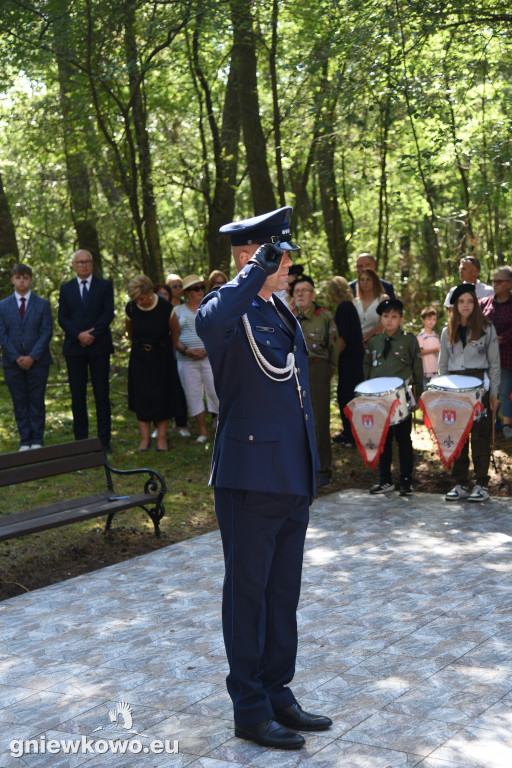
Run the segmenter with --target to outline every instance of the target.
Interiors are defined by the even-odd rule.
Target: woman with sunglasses
[[[228,282],[228,278],[226,274],[220,270],[213,270],[210,274],[206,283],[206,292],[209,293],[213,290],[216,290],[220,287],[224,285]]]
[[[208,435],[206,425],[204,401],[205,394],[209,412],[217,416],[218,411],[218,400],[215,390],[212,371],[203,343],[195,331],[195,318],[197,310],[205,294],[205,283],[197,275],[193,274],[183,278],[183,289],[185,296],[185,303],[174,308],[171,320],[171,333],[174,347],[177,355],[178,371],[187,401],[189,415],[196,418],[199,429],[199,435],[196,442],[205,443]]]
[[[170,303],[174,306],[180,306],[183,302],[182,298],[183,290],[183,282],[181,278],[176,274],[168,274],[166,281],[170,294]]]

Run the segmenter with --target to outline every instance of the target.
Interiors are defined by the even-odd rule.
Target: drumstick
[[[496,463],[494,453],[495,443],[495,439],[496,413],[491,410],[492,420],[492,426],[491,449],[491,453],[492,463],[495,473],[497,470]]]

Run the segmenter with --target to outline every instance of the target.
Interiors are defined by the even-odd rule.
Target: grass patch
[[[103,533],[105,518],[96,518],[0,543],[0,600],[37,588],[156,549],[216,528],[216,521],[213,508],[213,490],[208,487],[213,433],[210,429],[212,440],[203,445],[194,442],[197,435],[195,423],[191,423],[192,438],[182,438],[173,430],[169,429],[169,452],[156,452],[153,448],[143,454],[138,451],[139,437],[135,415],[127,409],[126,365],[116,356],[116,367],[112,370],[111,389],[113,419],[111,465],[120,469],[147,467],[157,470],[164,476],[168,490],[164,500],[166,513],[161,522],[161,539],[155,538],[152,521],[143,510],[135,509],[115,515],[110,533]],[[0,514],[7,514],[69,498],[75,498],[106,489],[104,469],[83,470],[69,475],[35,481],[3,489],[0,504]],[[73,441],[70,401],[65,370],[52,371],[46,398],[47,411],[45,445]],[[0,386],[0,436],[3,452],[17,451],[19,444],[10,397],[3,380]],[[145,479],[142,475],[128,478],[113,476],[116,494],[140,492]],[[94,401],[91,394],[88,400],[90,433],[95,435],[95,414]]]

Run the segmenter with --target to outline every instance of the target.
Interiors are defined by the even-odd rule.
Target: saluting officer
[[[404,331],[400,327],[403,320],[403,303],[397,299],[388,299],[381,302],[376,310],[381,319],[384,330],[368,340],[363,365],[365,380],[380,377],[398,377],[415,387],[415,396],[417,401],[423,390],[423,367],[420,348],[416,336],[412,333]],[[391,474],[392,450],[392,441],[394,436],[398,445],[400,472],[400,483],[399,488],[401,497],[413,495],[412,475],[413,467],[413,450],[411,437],[412,417],[410,413],[403,421],[389,428],[386,441],[379,462],[380,481],[369,490],[373,494],[380,494],[389,492],[395,489]]]
[[[238,276],[205,297],[196,314],[196,328],[206,347],[220,403],[210,482],[215,488],[215,508],[221,533],[226,568],[223,592],[223,633],[229,665],[227,687],[234,705],[235,735],[263,745],[287,749],[299,749],[305,742],[297,730],[323,730],[331,726],[331,719],[302,711],[289,686],[294,674],[297,649],[296,609],[299,600],[303,549],[318,463],[309,391],[307,349],[298,321],[274,293],[286,287],[291,260],[288,252],[299,249],[290,240],[289,218],[293,209],[287,207],[223,226],[219,232],[229,234]]]
[[[315,302],[316,295],[312,278],[303,275],[292,284],[291,289],[295,304],[294,312],[301,326],[309,351],[309,377],[312,405],[314,414],[316,439],[320,462],[320,471],[317,483],[319,487],[328,486],[331,480],[331,463],[332,459],[330,429],[330,389],[331,379],[337,368],[339,353],[339,338],[336,324],[329,312]]]

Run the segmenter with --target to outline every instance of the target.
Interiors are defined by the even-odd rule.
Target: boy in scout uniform
[[[308,276],[302,275],[292,285],[291,290],[295,305],[294,312],[301,326],[309,351],[308,363],[310,391],[315,423],[315,432],[320,464],[320,471],[316,486],[323,487],[329,485],[331,478],[330,398],[331,379],[337,368],[339,352],[339,338],[336,324],[328,311],[315,303],[314,281]]]
[[[403,331],[400,327],[403,320],[403,303],[397,299],[386,299],[379,304],[376,311],[381,318],[384,331],[369,339],[365,353],[363,368],[365,380],[381,377],[398,377],[414,386],[417,401],[423,390],[423,367],[421,353],[415,334]],[[396,490],[391,477],[392,443],[394,437],[398,445],[400,472],[400,496],[409,496],[413,494],[412,478],[413,464],[413,451],[411,438],[412,416],[411,413],[405,420],[389,428],[387,438],[379,462],[380,481],[370,489],[370,494],[381,494]]]

